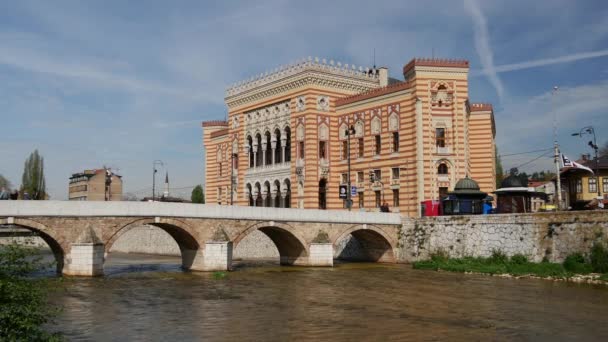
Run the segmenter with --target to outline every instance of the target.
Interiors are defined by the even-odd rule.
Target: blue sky
[[[19,186],[25,158],[36,148],[44,156],[48,189],[53,199],[66,199],[68,177],[75,172],[104,165],[115,167],[124,178],[125,191],[141,196],[150,195],[153,159],[164,160],[177,194],[188,195],[192,186],[203,182],[202,120],[224,119],[226,109],[222,102],[227,85],[310,55],[370,67],[375,48],[377,65],[388,66],[392,77],[402,78],[401,67],[414,57],[466,58],[471,61],[470,94],[472,102],[492,102],[495,109],[498,148],[502,155],[552,147],[553,113],[558,117],[558,139],[564,152],[573,158],[587,151],[586,141],[569,135],[584,126],[593,124],[602,144],[608,140],[608,3],[601,1],[345,1],[236,1],[216,2],[192,1],[0,1],[0,173]],[[539,156],[541,152],[502,158],[505,168],[521,165]],[[522,167],[526,171],[551,168],[551,157],[543,157]],[[552,89],[556,84],[560,89],[552,97]]]

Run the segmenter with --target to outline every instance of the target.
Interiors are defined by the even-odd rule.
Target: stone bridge
[[[115,241],[123,234],[133,228],[143,225],[153,225],[162,229],[173,237],[181,250],[183,269],[202,271],[231,270],[232,250],[242,239],[255,230],[261,231],[273,241],[279,251],[281,265],[332,266],[335,246],[341,239],[351,235],[358,241],[365,254],[364,261],[396,262],[398,236],[401,225],[401,217],[397,214],[251,207],[239,207],[193,204],[149,202],[81,202],[59,201],[0,201],[0,225],[10,224],[29,229],[39,234],[50,247],[56,258],[58,272],[68,275],[95,276],[103,274],[103,265],[107,254]]]

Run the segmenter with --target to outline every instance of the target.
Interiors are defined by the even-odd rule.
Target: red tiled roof
[[[366,92],[361,93],[342,98],[336,99],[336,106],[340,106],[367,99],[391,93],[407,89],[411,86],[411,82],[400,82],[389,85],[385,87],[373,89]]]
[[[469,68],[469,61],[462,59],[447,59],[425,58],[416,58],[413,59],[403,67],[403,73],[406,74],[409,70],[415,66],[420,66],[443,67],[452,67]]]
[[[219,120],[215,120],[211,121],[206,121],[202,122],[202,127],[206,127],[221,126],[228,126],[228,122],[227,121]]]
[[[470,106],[470,110],[471,112],[484,111],[493,111],[493,107],[492,104],[488,103],[471,103]]]

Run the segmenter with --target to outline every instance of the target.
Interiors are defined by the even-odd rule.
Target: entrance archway
[[[15,219],[13,226],[31,231],[34,235],[32,236],[33,240],[37,237],[43,240],[50,249],[54,257],[57,273],[61,274],[63,270],[65,257],[65,251],[59,240],[57,233],[52,229],[38,222],[26,219]]]
[[[319,202],[319,209],[327,209],[327,194],[326,196],[327,190],[327,180],[323,177],[319,182],[319,188],[318,192]]]

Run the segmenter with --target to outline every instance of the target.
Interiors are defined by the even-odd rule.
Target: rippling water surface
[[[179,258],[113,253],[106,265],[106,276],[99,278],[65,278],[60,289],[53,293],[52,302],[64,308],[52,327],[62,331],[69,340],[163,341],[218,340],[222,341],[317,340],[345,341],[350,340],[585,340],[608,340],[608,287],[536,280],[519,280],[482,276],[412,270],[410,265],[340,264],[332,268],[307,268],[278,266],[271,263],[240,263],[234,271],[221,278],[211,273],[182,272],[178,265]]]

